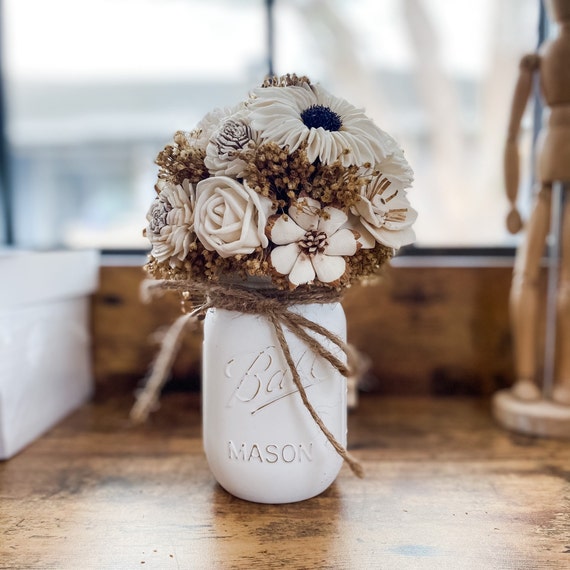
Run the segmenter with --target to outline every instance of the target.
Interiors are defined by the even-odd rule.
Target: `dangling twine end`
[[[159,282],[154,280],[148,279],[144,279],[140,285],[139,293],[141,302],[145,304],[149,304],[154,296],[161,291]]]
[[[132,422],[136,425],[139,425],[145,422],[148,418],[154,406],[155,402],[152,398],[146,397],[143,392],[137,399],[130,412],[129,417]]]
[[[317,425],[338,454],[346,461],[355,475],[360,478],[364,478],[364,471],[361,465],[334,436],[326,426],[310,402],[308,398],[297,369],[294,362],[288,345],[284,335],[283,327],[275,315],[271,315],[270,319],[273,324],[280,346],[293,378],[294,383],[297,388],[303,403]],[[330,357],[326,357],[341,373],[346,374],[345,368],[340,361],[338,366]],[[342,366],[342,371],[339,366]]]
[[[343,457],[348,464],[351,470],[357,477],[361,478],[365,478],[365,473],[364,469],[360,463],[360,462],[347,452]]]
[[[189,324],[196,325],[199,313],[207,306],[205,305],[195,309],[190,313],[181,315],[169,328],[164,338],[158,355],[153,365],[151,373],[142,390],[138,395],[129,415],[131,420],[136,424],[144,423],[157,404],[161,390],[166,382],[175,357],[179,347],[183,331]]]

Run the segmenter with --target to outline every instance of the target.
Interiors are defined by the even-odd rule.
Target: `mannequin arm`
[[[516,233],[522,228],[522,222],[516,204],[519,182],[519,160],[518,137],[521,121],[531,92],[533,74],[540,66],[540,57],[534,53],[523,57],[520,63],[518,80],[516,85],[512,103],[504,155],[504,167],[506,192],[510,205],[510,209],[507,219],[507,228],[512,233]]]

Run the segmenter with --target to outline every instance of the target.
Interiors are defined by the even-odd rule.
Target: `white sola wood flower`
[[[303,142],[307,144],[307,157],[312,164],[317,158],[324,164],[331,164],[339,160],[343,166],[358,165],[377,162],[392,152],[396,144],[392,137],[377,127],[363,112],[344,100],[333,96],[321,87],[304,83],[296,86],[258,88],[253,91],[253,97],[248,106],[251,112],[251,123],[263,140],[272,141],[283,147],[288,146],[290,153],[296,150]]]
[[[274,211],[272,202],[269,198],[259,195],[247,185],[225,176],[214,176],[201,181],[196,186],[196,212],[194,228],[199,240],[208,251],[215,251],[224,258],[241,254],[251,254],[258,246],[267,247],[268,241],[265,232],[267,217]]]
[[[151,255],[160,262],[167,262],[173,267],[179,266],[188,254],[190,246],[193,240],[195,194],[193,186],[186,180],[180,185],[176,185],[162,180],[157,183],[158,195],[152,203],[146,217],[148,222],[145,234],[152,246]]]
[[[351,209],[352,216],[348,224],[360,234],[360,241],[364,248],[373,248],[376,242],[395,249],[411,243],[416,239],[412,226],[417,217],[417,213],[411,206],[408,200],[405,189],[412,180],[412,170],[404,164],[398,165],[396,160],[386,162],[383,170],[365,186],[361,190],[360,200]]]
[[[246,148],[254,138],[254,135],[245,113],[239,113],[229,117],[222,121],[221,125],[214,131],[206,148],[206,156],[204,162],[211,174],[216,175],[224,175],[239,178],[243,177],[246,165],[245,161],[239,158],[239,153]]]
[[[227,107],[223,108],[216,108],[206,114],[200,121],[192,131],[186,134],[187,139],[190,145],[205,151],[212,136],[219,127],[220,123],[238,111],[244,104],[241,104],[236,107],[231,108]]]
[[[288,277],[292,287],[313,282],[316,276],[322,283],[333,283],[339,280],[346,271],[346,260],[342,257],[354,255],[361,245],[357,241],[358,233],[342,227],[347,222],[347,215],[339,209],[327,205],[321,212],[321,204],[316,200],[307,197],[301,199],[290,207],[287,215],[274,216],[269,220],[267,232],[271,241],[278,246],[271,251],[271,263],[277,272]]]

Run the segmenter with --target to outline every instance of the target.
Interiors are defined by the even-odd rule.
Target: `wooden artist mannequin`
[[[539,277],[542,257],[550,225],[552,187],[554,183],[564,183],[564,192],[569,192],[570,172],[570,0],[546,0],[547,11],[551,20],[559,23],[559,35],[553,40],[545,42],[538,53],[522,57],[520,71],[512,105],[505,152],[505,174],[506,190],[511,206],[507,219],[507,227],[512,234],[518,232],[522,226],[521,218],[515,206],[519,179],[519,158],[517,140],[521,119],[531,92],[534,77],[539,76],[542,95],[550,113],[547,124],[541,131],[537,157],[537,173],[541,186],[527,224],[524,241],[517,253],[510,297],[511,321],[514,342],[516,381],[510,393],[517,399],[526,402],[540,401],[544,394],[537,384],[538,354]],[[560,278],[557,290],[557,357],[555,378],[552,393],[545,396],[558,404],[570,407],[570,198],[562,212]]]

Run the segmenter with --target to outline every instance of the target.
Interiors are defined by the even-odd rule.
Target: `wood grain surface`
[[[130,426],[127,417],[133,394],[114,385],[113,390],[100,390],[95,401],[78,411],[16,457],[0,465],[0,568],[9,569],[224,569],[312,568],[343,569],[561,569],[570,567],[570,447],[567,443],[509,434],[495,426],[487,399],[388,398],[369,394],[362,395],[357,411],[349,416],[349,448],[365,467],[366,479],[358,480],[344,466],[336,482],[319,497],[301,503],[277,506],[248,503],[230,496],[213,481],[202,449],[199,395],[171,392],[163,396],[161,408],[145,426]]]

